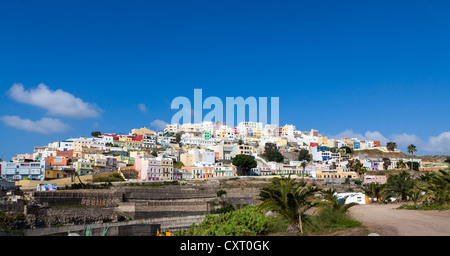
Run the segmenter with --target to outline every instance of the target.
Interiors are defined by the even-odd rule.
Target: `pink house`
[[[363,184],[378,183],[383,184],[387,182],[387,176],[385,175],[365,175],[364,178]]]
[[[139,156],[135,158],[135,163],[134,165],[135,169],[138,173],[138,175],[139,179],[144,180],[161,180],[162,170],[161,159],[157,157],[155,158],[144,156]]]

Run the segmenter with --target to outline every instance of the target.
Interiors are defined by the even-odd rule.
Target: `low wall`
[[[130,221],[126,222],[94,224],[88,225],[77,225],[49,228],[40,228],[23,230],[23,234],[26,236],[68,236],[68,231],[82,235],[86,227],[92,228],[92,236],[101,236],[106,227],[108,228],[106,236],[136,236],[140,235],[145,236],[151,236],[156,235],[156,228],[161,232],[169,231],[173,232],[187,228],[193,224],[198,224],[205,219],[205,215],[199,215],[195,216],[173,217],[155,218],[151,219]]]
[[[80,180],[84,183],[92,183],[96,179],[100,178],[114,176],[112,175],[118,174],[123,176],[120,171],[114,171],[112,172],[106,172],[89,175],[74,176],[72,177],[58,179],[46,180],[42,181],[40,180],[20,180],[15,182],[15,186],[20,186],[21,191],[36,191],[37,184],[49,183],[50,184],[56,184],[58,188],[64,188],[73,184],[79,184]]]
[[[217,190],[213,189],[186,188],[179,186],[163,186],[161,187],[124,187],[114,188],[117,194],[121,195],[128,200],[154,200],[177,199],[202,198],[207,198],[216,197]]]
[[[111,207],[116,207],[121,200],[114,191],[108,190],[69,190],[67,191],[53,191],[33,192],[32,195],[36,202],[43,205],[48,206],[89,205],[93,205]]]

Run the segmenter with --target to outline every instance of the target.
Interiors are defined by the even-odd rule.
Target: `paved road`
[[[363,223],[368,228],[370,232],[376,233],[382,236],[450,236],[450,210],[444,211],[430,211],[408,210],[400,210],[396,209],[401,205],[395,204],[382,205],[378,204],[368,204],[366,205],[360,205],[350,208],[350,212],[352,216]]]

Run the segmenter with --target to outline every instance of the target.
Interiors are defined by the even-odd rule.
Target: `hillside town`
[[[318,130],[300,131],[293,125],[285,125],[281,127],[254,122],[241,122],[235,128],[225,124],[209,122],[194,124],[167,124],[164,131],[156,132],[144,127],[133,130],[128,134],[92,132],[90,137],[69,138],[63,141],[52,142],[45,146],[35,146],[32,153],[18,154],[9,161],[1,161],[1,178],[8,181],[21,180],[46,180],[111,171],[130,171],[136,174],[132,177],[137,180],[177,180],[200,179],[219,177],[280,175],[293,174],[316,179],[355,179],[364,178],[365,182],[376,181],[380,182],[380,177],[364,175],[363,177],[348,164],[358,160],[365,171],[392,170],[411,161],[415,162],[414,168],[422,168],[422,159],[396,158],[371,158],[364,154],[358,154],[357,151],[375,149],[383,151],[400,152],[396,149],[380,145],[380,141],[367,140],[363,141],[356,138],[333,139],[320,135]],[[255,162],[245,168],[232,161],[239,155],[249,156]],[[268,149],[280,154],[268,154]]]

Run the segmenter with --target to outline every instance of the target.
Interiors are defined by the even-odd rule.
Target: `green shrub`
[[[269,219],[265,217],[263,213],[257,210],[255,206],[248,206],[241,209],[216,215],[208,214],[203,222],[198,225],[194,224],[188,229],[179,231],[175,234],[178,236],[253,236],[263,234],[268,230],[270,224]]]
[[[350,228],[361,227],[362,225],[361,223],[351,218],[348,213],[343,211],[331,209],[321,211],[317,216],[309,216],[305,221],[305,233],[310,235],[314,235],[327,234],[336,231]]]

